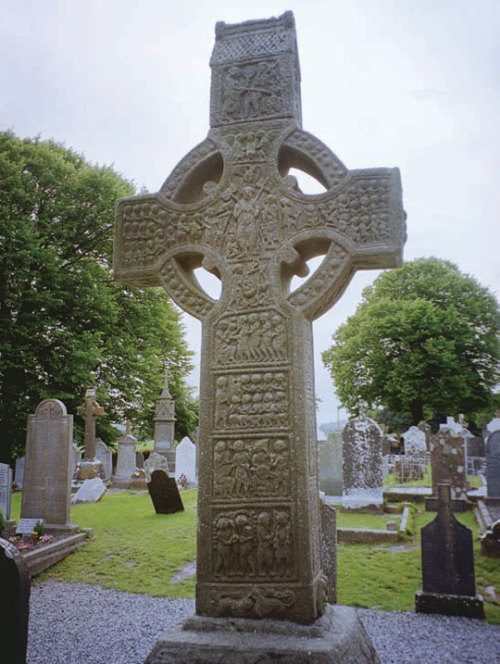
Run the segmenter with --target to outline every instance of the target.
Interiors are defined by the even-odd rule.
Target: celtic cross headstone
[[[92,479],[99,477],[104,480],[106,475],[103,463],[100,459],[96,458],[96,419],[104,413],[104,409],[99,404],[96,399],[96,393],[94,389],[86,389],[85,398],[83,405],[79,406],[76,413],[83,419],[85,424],[84,431],[84,453],[83,458],[78,461],[73,478],[73,485],[78,486],[87,479]]]
[[[348,170],[324,144],[301,128],[300,76],[293,14],[287,12],[279,18],[232,25],[218,23],[212,59],[211,128],[207,138],[183,158],[157,194],[121,199],[117,206],[114,265],[116,279],[137,286],[164,286],[177,305],[202,321],[197,582],[196,614],[250,618],[271,617],[309,624],[324,612],[326,579],[322,569],[313,366],[312,321],[334,305],[356,270],[399,266],[406,232],[398,169]],[[292,167],[305,171],[325,185],[324,194],[304,195],[288,172]],[[216,301],[204,291],[193,271],[202,266],[222,281],[221,297]],[[307,259],[324,254],[324,261],[312,277],[294,292],[289,289],[293,275],[307,275]]]

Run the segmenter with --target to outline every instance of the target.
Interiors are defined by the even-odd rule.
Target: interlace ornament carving
[[[341,295],[355,270],[393,267],[399,265],[406,232],[398,169],[381,168],[350,172],[324,144],[301,128],[300,77],[293,16],[288,12],[280,18],[234,25],[218,24],[212,61],[211,128],[208,137],[182,160],[157,194],[123,199],[117,205],[114,266],[116,277],[132,285],[163,286],[182,309],[202,320],[199,474],[199,521],[197,583],[197,613],[254,617],[270,614],[302,622],[311,622],[323,611],[325,582],[321,564],[311,321],[327,311]],[[305,195],[289,169],[303,169],[326,187],[323,194]],[[195,275],[200,267],[221,279],[222,292],[218,301],[206,293]],[[291,293],[290,284],[293,275],[307,276],[307,260],[323,255],[323,264],[301,287]]]

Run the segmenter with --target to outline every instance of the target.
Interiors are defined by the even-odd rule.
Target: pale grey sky
[[[405,260],[432,255],[451,260],[500,297],[500,223],[500,188],[495,181],[500,152],[498,121],[500,114],[500,1],[494,0],[315,0],[266,1],[193,0],[0,0],[0,128],[13,130],[17,135],[52,138],[84,154],[89,162],[110,165],[140,186],[156,192],[178,161],[208,133],[210,71],[208,63],[213,45],[216,20],[231,22],[276,16],[291,8],[295,15],[302,75],[303,127],[328,145],[349,168],[400,167],[408,229]],[[320,360],[320,352],[329,346],[332,332],[356,309],[362,288],[373,281],[378,272],[359,272],[337,305],[314,324],[316,389],[320,402],[318,423],[337,419],[337,403],[329,377]],[[200,324],[185,316],[190,348],[199,352]],[[189,380],[197,386],[197,370]]]

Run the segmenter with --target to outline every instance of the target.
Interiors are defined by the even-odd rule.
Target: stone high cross
[[[383,168],[349,171],[323,143],[301,129],[300,76],[293,15],[288,11],[280,18],[229,25],[218,23],[212,59],[211,128],[207,138],[183,158],[157,194],[121,199],[117,207],[114,266],[116,279],[135,286],[163,286],[179,306],[202,321],[197,579],[196,608],[198,615],[254,618],[273,617],[309,624],[324,612],[326,580],[322,568],[313,367],[312,322],[338,300],[356,269],[398,267],[406,234],[399,170]],[[325,193],[306,196],[288,173],[290,168],[300,168],[324,184]],[[221,298],[215,301],[203,289],[193,272],[201,266],[222,280]],[[307,274],[306,260],[324,254],[320,269],[296,291],[290,292],[291,277]]]
[[[84,435],[84,459],[88,460],[95,459],[96,453],[96,418],[104,413],[103,409],[95,399],[96,393],[94,389],[88,389],[86,391],[84,404],[77,409],[77,414],[84,419],[85,424]]]

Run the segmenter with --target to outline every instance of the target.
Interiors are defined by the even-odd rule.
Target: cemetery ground
[[[195,598],[194,562],[196,557],[196,489],[181,492],[185,511],[167,515],[155,514],[148,493],[110,492],[100,502],[75,505],[71,507],[72,521],[82,528],[93,528],[93,534],[86,544],[65,559],[36,577],[35,582],[49,580],[97,584],[103,588],[146,594],[154,597]],[[421,588],[420,529],[435,517],[435,512],[425,512],[423,503],[413,503],[407,533],[395,544],[338,544],[338,603],[356,607],[392,611],[414,611],[416,590]],[[472,510],[455,516],[474,533],[475,569],[477,592],[484,596],[486,619],[489,623],[500,624],[500,566],[498,558],[488,558],[480,553],[478,530]],[[385,529],[387,521],[395,519],[393,514],[376,515],[348,514],[337,511],[338,527]],[[17,519],[19,515],[21,493],[14,493],[12,504],[12,518]]]

